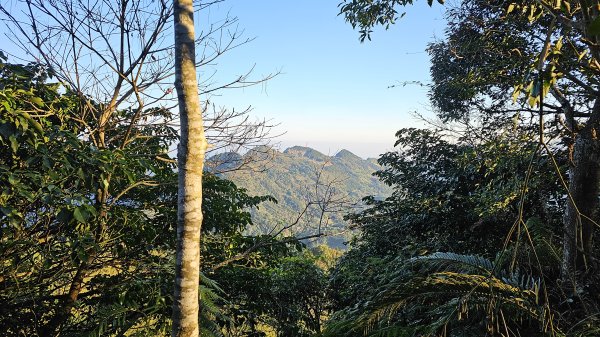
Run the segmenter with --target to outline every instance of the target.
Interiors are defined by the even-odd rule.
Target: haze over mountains
[[[252,233],[266,233],[282,230],[283,235],[313,236],[326,234],[321,241],[326,242],[331,246],[342,247],[344,241],[351,237],[343,216],[360,206],[360,200],[365,196],[385,197],[391,193],[391,189],[371,174],[381,169],[374,158],[363,159],[347,150],[342,150],[330,157],[309,147],[293,146],[282,152],[269,148],[261,147],[242,155],[231,153],[220,154],[210,159],[216,171],[221,171],[224,177],[233,181],[239,186],[247,189],[250,195],[272,195],[279,203],[265,202],[253,215],[255,226]],[[241,165],[242,170],[234,170]]]

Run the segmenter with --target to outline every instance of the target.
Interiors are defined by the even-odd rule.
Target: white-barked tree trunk
[[[204,133],[202,115],[199,97],[195,63],[195,52],[194,13],[192,0],[174,0],[175,69],[175,87],[177,92],[180,115],[180,142],[178,148],[178,168],[179,172],[178,187],[177,251],[173,311],[173,322],[172,337],[186,337],[199,335],[199,292],[200,270],[200,234],[202,222],[202,180],[203,166],[207,143]]]

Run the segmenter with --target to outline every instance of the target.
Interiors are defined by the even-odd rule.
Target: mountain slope
[[[259,210],[254,212],[255,229],[251,230],[254,234],[282,230],[284,235],[297,235],[304,236],[327,232],[327,241],[330,245],[339,247],[343,241],[349,238],[343,216],[353,210],[353,205],[358,203],[363,197],[371,195],[379,197],[387,196],[392,191],[371,174],[382,168],[372,159],[365,160],[346,150],[342,150],[334,156],[328,156],[308,147],[294,146],[282,152],[270,149],[268,153],[264,148],[256,150],[262,155],[268,154],[269,158],[266,168],[258,171],[241,170],[222,173],[224,177],[233,181],[239,186],[247,189],[250,195],[271,195],[277,199],[278,203],[264,203]],[[256,153],[250,152],[243,156],[256,156]]]

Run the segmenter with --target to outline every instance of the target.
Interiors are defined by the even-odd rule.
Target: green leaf
[[[528,100],[528,103],[531,108],[535,107],[538,102],[539,98],[539,96],[530,96]]]
[[[109,185],[109,183],[107,179],[103,177],[101,179],[102,183],[102,187],[105,189],[108,189]]]
[[[84,173],[82,168],[78,168],[77,171],[77,176],[81,179],[83,180],[86,177]]]
[[[517,129],[519,124],[520,114],[517,112],[512,118],[513,130],[515,130]]]
[[[15,210],[11,207],[0,207],[0,212],[1,212],[6,216],[10,216],[14,211]]]
[[[562,4],[562,0],[557,0],[553,2],[555,3],[554,4],[553,8],[556,9],[560,9]]]
[[[129,183],[133,183],[135,182],[135,178],[133,174],[134,173],[128,170],[126,170],[125,173],[126,177],[127,175],[128,181]]]
[[[547,96],[549,92],[552,85],[552,82],[549,80],[544,80],[544,82],[542,88],[542,96],[545,97]]]
[[[562,37],[560,37],[556,42],[552,49],[552,53],[555,54],[560,54],[560,50],[561,50],[563,44],[562,39]]]
[[[68,209],[64,208],[57,214],[56,218],[58,221],[64,224],[66,224],[70,221],[72,216],[71,212],[68,211]]]
[[[13,110],[9,103],[10,102],[5,101],[1,101],[3,102],[1,103],[4,108],[7,112],[12,112]]]
[[[40,107],[46,106],[43,100],[39,97],[38,97],[35,96],[30,99],[31,102]]]
[[[38,133],[43,133],[43,129],[40,123],[39,123],[35,120],[33,118],[29,117],[28,121],[34,128]]]
[[[13,153],[16,153],[18,149],[19,145],[17,140],[15,136],[14,135],[10,135],[12,136],[9,136],[9,139]]]
[[[17,185],[15,184],[19,183],[20,179],[16,176],[12,174],[11,173],[8,177],[8,180],[9,184],[13,185]]]
[[[83,207],[76,207],[73,213],[74,218],[80,223],[84,223],[86,222],[89,215],[88,211]]]

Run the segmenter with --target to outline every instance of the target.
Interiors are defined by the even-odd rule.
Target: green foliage
[[[2,189],[1,242],[2,260],[0,274],[3,307],[0,325],[8,335],[28,335],[61,333],[86,335],[119,333],[145,322],[148,333],[164,332],[169,319],[164,313],[170,310],[170,291],[171,275],[165,268],[169,264],[164,253],[173,245],[169,227],[174,220],[171,202],[175,195],[170,187],[175,177],[172,164],[160,159],[176,136],[175,131],[162,125],[134,129],[138,136],[125,147],[98,149],[83,131],[80,99],[58,83],[48,83],[48,72],[42,67],[34,65],[22,66],[3,63],[0,98],[0,141],[3,145],[0,150],[0,178]],[[127,125],[117,125],[109,135],[117,140],[127,129]],[[166,113],[158,108],[147,111],[148,116],[164,117]],[[101,203],[101,190],[112,190],[111,196]],[[121,111],[124,116],[133,112]],[[142,193],[137,186],[145,187]]]
[[[328,312],[328,301],[325,293],[327,277],[324,270],[316,265],[318,257],[307,251],[281,250],[269,253],[272,258],[259,261],[250,258],[244,265],[232,264],[215,271],[214,276],[227,294],[227,301],[222,308],[230,320],[221,322],[226,335],[237,336],[264,336],[268,330],[279,336],[310,336],[321,331],[323,322]]]
[[[558,211],[558,204],[552,206],[545,202],[549,200],[559,201],[563,198],[555,191],[556,183],[546,173],[551,171],[546,158],[540,157],[531,163],[531,156],[537,151],[532,136],[504,133],[479,144],[466,137],[449,142],[441,131],[405,129],[398,132],[397,151],[384,154],[379,161],[385,168],[375,174],[385,183],[395,188],[393,194],[384,200],[367,199],[370,208],[349,218],[363,231],[357,241],[376,256],[380,257],[401,252],[407,256],[412,256],[429,251],[454,251],[460,253],[476,253],[492,255],[502,247],[504,237],[519,214],[523,182],[529,171],[532,177],[528,185],[528,194],[536,197],[525,198],[525,219],[542,211],[547,213],[543,221],[550,221],[551,215]]]
[[[386,29],[395,24],[397,20],[405,15],[405,12],[399,13],[397,7],[405,7],[413,4],[413,0],[345,0],[339,4],[340,10],[340,14],[343,14],[347,22],[351,24],[353,28],[359,28],[360,37],[361,43],[366,39],[371,40],[372,29],[377,26],[382,26]],[[427,0],[430,7],[433,5],[433,0]],[[438,3],[443,4],[445,0],[437,0]]]
[[[378,284],[379,291],[372,297],[364,298],[353,307],[336,312],[332,318],[325,335],[330,336],[360,335],[371,336],[413,335],[428,336],[446,335],[451,336],[480,335],[484,330],[491,334],[500,334],[510,331],[523,331],[530,328],[530,335],[546,329],[548,314],[540,295],[540,280],[528,275],[499,269],[493,262],[479,256],[444,253],[435,254],[404,260],[389,262],[386,267],[392,268]]]
[[[222,288],[214,281],[209,278],[205,275],[201,273],[200,298],[200,309],[201,309],[199,321],[200,329],[200,336],[205,337],[213,336],[218,337],[222,337],[221,325],[217,322],[226,322],[230,320],[230,318],[224,315],[222,308],[219,304],[221,302],[227,302],[224,298],[226,295]]]
[[[598,16],[597,3],[565,1],[499,1],[467,0],[449,9],[445,39],[431,44],[429,50],[432,60],[431,101],[448,134],[437,131],[401,131],[398,135],[399,150],[381,157],[385,169],[378,176],[396,189],[393,195],[382,202],[368,198],[371,208],[351,217],[361,230],[353,251],[340,261],[332,275],[331,287],[339,309],[330,326],[348,335],[367,333],[374,335],[578,335],[596,331],[600,300],[594,293],[597,288],[596,265],[583,262],[597,260],[598,251],[593,242],[598,213],[598,143],[596,135],[599,129],[598,83],[600,52],[596,35]],[[388,26],[396,21],[396,9],[412,2],[388,1],[346,1],[340,6],[348,21],[359,28],[363,40],[376,25]],[[464,270],[446,271],[409,270],[395,261],[432,262],[439,268],[460,257],[471,267]],[[448,312],[461,313],[467,302],[463,294],[468,288],[470,295],[482,291],[484,301],[469,301],[469,317],[443,314]],[[451,251],[472,256],[449,254],[426,256],[430,251]],[[370,270],[377,267],[393,270],[381,276]],[[367,301],[352,300],[361,293],[366,294]],[[539,287],[533,302],[532,283]],[[574,202],[566,203],[567,192]],[[569,167],[569,180],[564,178]]]
[[[202,230],[204,235],[202,242],[203,270],[209,270],[216,264],[244,251],[263,238],[244,235],[243,233],[248,227],[253,225],[250,209],[257,207],[262,201],[270,201],[274,199],[268,196],[260,197],[253,197],[248,195],[245,189],[238,188],[233,182],[219,178],[207,172],[203,180],[204,188],[203,195],[204,201],[203,205],[205,217]],[[259,252],[248,257],[254,259],[260,260],[264,258]],[[274,249],[269,244],[268,249]]]
[[[271,275],[273,303],[269,313],[274,320],[278,336],[310,336],[321,331],[321,323],[326,310],[327,303],[325,294],[326,278],[323,270],[316,266],[314,258],[310,256],[295,256],[283,260],[277,267],[271,270]]]
[[[170,334],[173,274],[175,208],[177,195],[175,167],[166,154],[178,136],[169,126],[170,112],[153,107],[143,112],[147,118],[164,121],[156,124],[134,125],[116,123],[106,134],[107,147],[100,149],[86,133],[82,116],[85,112],[78,97],[57,83],[50,83],[44,68],[33,65],[23,66],[0,63],[0,201],[0,303],[0,327],[6,336],[29,335],[107,336],[116,335],[139,336],[165,336]],[[303,246],[292,238],[253,237],[243,234],[252,223],[251,210],[272,197],[253,197],[233,183],[207,173],[204,177],[203,267],[205,271],[201,286],[201,308],[202,336],[221,336],[241,320],[253,320],[253,314],[270,315],[269,308],[273,307],[273,272],[287,257],[295,254]],[[237,259],[215,272],[213,266],[244,252],[259,242],[260,247],[241,259]],[[132,120],[133,110],[118,111],[123,120]],[[286,289],[300,292],[294,284]],[[276,327],[279,318],[268,322]],[[283,298],[286,291],[280,288],[279,296]],[[124,143],[126,133],[133,135]],[[324,283],[322,271],[318,282]]]
[[[335,312],[328,324],[327,335],[336,336],[405,336],[421,335],[474,336],[512,331],[528,331],[529,335],[559,333],[553,313],[545,282],[556,280],[561,252],[556,239],[564,200],[552,176],[548,158],[538,155],[532,134],[501,131],[481,142],[470,135],[452,139],[441,131],[406,129],[398,132],[397,151],[385,154],[379,159],[384,169],[375,175],[394,188],[394,193],[384,200],[367,199],[371,207],[350,217],[361,231],[352,248],[338,263],[331,274],[329,288]],[[451,251],[455,253],[427,253],[432,251]]]
[[[479,6],[478,1],[469,1],[459,8],[450,9],[448,15],[447,39],[433,43],[429,47],[432,63],[431,71],[433,83],[431,93],[432,103],[439,108],[438,115],[445,121],[460,120],[469,114],[478,114],[485,118],[485,125],[493,128],[494,118],[503,120],[507,109],[512,108],[513,100],[508,98],[513,94],[516,85],[533,80],[534,75],[529,68],[541,48],[539,40],[531,40],[532,33],[541,35],[544,27],[530,24],[527,20],[519,19],[508,21],[501,16],[501,8]],[[467,20],[467,15],[472,15]]]

